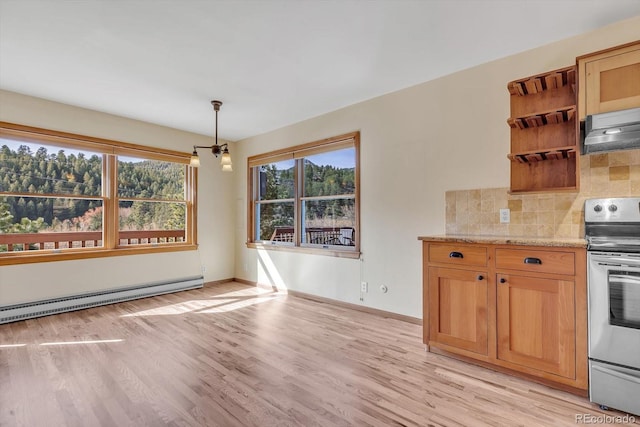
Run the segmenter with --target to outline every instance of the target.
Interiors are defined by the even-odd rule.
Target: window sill
[[[122,247],[115,249],[67,249],[54,252],[53,250],[24,251],[0,254],[0,266],[36,263],[61,261],[132,255],[196,250],[198,246],[194,244],[162,244],[160,245],[137,245],[134,247]]]
[[[251,242],[245,243],[248,248],[290,252],[329,256],[343,258],[359,259],[361,254],[358,250],[341,250],[335,249],[335,246],[327,249],[305,246],[281,245],[275,245]]]

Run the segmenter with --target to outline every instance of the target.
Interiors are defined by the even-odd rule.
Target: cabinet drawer
[[[429,261],[437,263],[446,263],[459,265],[478,266],[487,266],[487,248],[482,246],[456,244],[432,243],[429,247]]]
[[[506,269],[567,275],[575,275],[575,252],[533,250],[523,249],[496,249],[496,269]]]

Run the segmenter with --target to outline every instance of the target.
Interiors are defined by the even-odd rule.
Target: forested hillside
[[[13,149],[4,144],[0,150],[0,192],[18,193],[22,196],[0,196],[0,232],[9,233],[100,230],[102,226],[102,156],[67,153],[63,150],[49,153],[46,147],[40,147],[34,153],[26,144]],[[124,159],[118,162],[118,194],[120,198],[120,230],[181,229],[185,227],[185,203],[172,203],[167,201],[184,199],[184,165],[157,161],[139,161]],[[304,175],[304,196],[309,197],[351,195],[355,193],[354,168],[342,168],[329,165],[317,165],[305,159]],[[354,198],[305,201],[305,223],[307,227],[324,226],[352,226],[354,222]],[[280,170],[268,165],[261,168],[261,200],[293,198],[293,169]],[[260,217],[261,237],[268,239],[276,226],[293,225],[293,203],[270,203],[262,206]],[[88,198],[38,197],[43,194],[55,195],[84,196]],[[130,201],[126,198],[164,200],[165,202]]]
[[[14,150],[4,144],[0,150],[0,192],[26,193],[35,197],[24,197],[0,196],[0,232],[66,231],[70,229],[97,230],[101,228],[102,214],[102,200],[96,199],[43,198],[37,195],[42,194],[100,197],[102,190],[102,155],[67,154],[62,150],[50,154],[44,146],[34,152],[25,144]],[[154,161],[119,161],[118,166],[118,193],[121,198],[142,198],[184,200],[184,165]],[[178,228],[184,227],[184,210],[172,203],[161,203],[121,201],[121,228],[144,229],[160,224]]]
[[[314,197],[355,194],[355,168],[341,168],[329,165],[317,165],[310,161],[305,159],[304,166],[304,197]],[[318,227],[329,226],[333,227],[348,226],[353,226],[355,214],[353,199],[343,199],[319,200],[305,202],[305,226],[310,227]],[[279,170],[272,165],[264,165],[260,169],[261,200],[285,199],[294,197],[294,168]],[[260,239],[269,239],[276,226],[294,226],[293,202],[262,204],[260,214]]]

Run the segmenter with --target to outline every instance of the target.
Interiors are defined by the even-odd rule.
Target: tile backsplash
[[[510,195],[507,188],[499,188],[449,191],[445,192],[446,204],[446,234],[495,235],[512,236],[575,238],[584,237],[584,201],[590,198],[640,196],[640,149],[599,154],[585,155],[580,157],[580,193],[547,193]],[[500,223],[499,209],[510,209],[510,223],[505,224]]]

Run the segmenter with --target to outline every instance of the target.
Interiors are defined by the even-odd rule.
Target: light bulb
[[[221,156],[221,159],[220,164],[223,166],[227,165],[231,166],[232,164],[230,153],[225,148],[225,150]]]
[[[200,162],[199,157],[196,151],[194,150],[190,159],[190,166],[195,167],[197,167],[196,168],[200,166]]]

